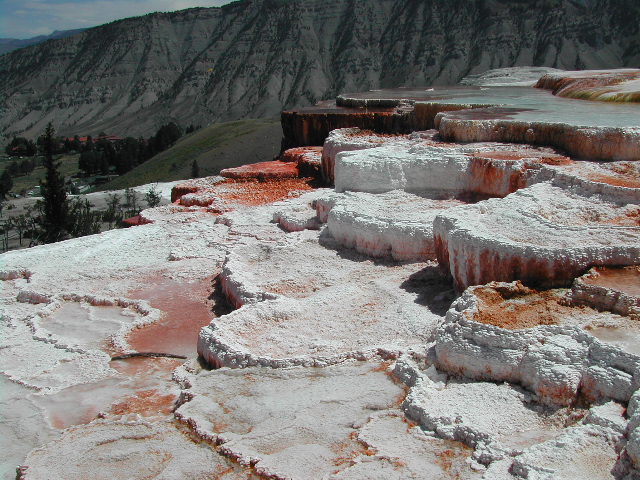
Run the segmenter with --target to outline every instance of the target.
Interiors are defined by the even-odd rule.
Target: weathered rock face
[[[454,84],[467,74],[480,73],[488,69],[518,65],[543,65],[565,69],[630,67],[638,64],[637,38],[640,21],[637,5],[633,0],[606,0],[597,4],[568,1],[502,2],[418,2],[408,5],[403,1],[253,0],[233,3],[222,8],[198,9],[128,19],[91,29],[75,36],[20,50],[3,56],[0,62],[1,131],[5,136],[23,132],[31,136],[40,134],[47,121],[52,121],[61,133],[96,133],[101,130],[119,134],[148,135],[164,121],[171,118],[183,124],[275,115],[282,109],[316,102],[342,92],[409,85]],[[596,40],[593,32],[608,32]]]
[[[322,145],[331,131],[337,129],[351,127],[357,127],[382,132],[408,132],[416,129],[413,121],[413,115],[399,111],[393,108],[381,108],[361,110],[342,107],[338,106],[331,102],[322,102],[318,106],[308,107],[282,112],[281,117],[281,122],[283,130],[283,137],[282,148],[286,149],[292,147]]]
[[[574,193],[545,183],[541,183],[519,191],[499,200],[493,199],[473,205],[455,208],[442,213],[434,221],[434,233],[438,260],[441,266],[450,271],[459,291],[470,285],[483,284],[493,280],[508,281],[519,279],[531,284],[548,287],[568,285],[592,265],[634,265],[640,257],[640,229],[637,225],[638,204],[619,205],[614,198],[603,200]],[[597,216],[590,217],[589,210]]]

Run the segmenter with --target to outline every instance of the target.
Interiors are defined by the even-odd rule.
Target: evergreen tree
[[[19,167],[20,174],[27,175],[32,172],[35,168],[35,161],[32,159],[25,159],[20,162]]]
[[[78,168],[83,171],[88,175],[94,174],[97,170],[96,165],[97,164],[96,160],[96,156],[94,151],[83,151],[80,155],[78,163]]]
[[[4,199],[10,191],[13,186],[13,180],[11,176],[7,170],[4,170],[0,178],[0,199]]]
[[[145,199],[149,208],[157,207],[161,202],[162,198],[160,193],[161,192],[157,190],[156,186],[152,186],[145,194]]]
[[[9,174],[13,177],[18,176],[20,170],[18,162],[14,160],[9,165],[7,169]]]
[[[71,148],[77,152],[78,152],[82,149],[82,145],[80,141],[79,136],[76,134],[73,139],[71,143]]]
[[[54,143],[54,136],[55,130],[50,122],[46,128],[43,143],[43,147],[45,155],[44,164],[46,171],[45,181],[40,181],[41,192],[43,199],[43,217],[42,221],[43,235],[45,243],[52,243],[60,240],[64,238],[67,223],[68,211],[68,206],[67,197],[65,189],[64,179],[59,171],[59,162],[54,161],[53,157]]]
[[[200,177],[200,173],[199,166],[197,160],[194,159],[191,166],[191,177],[194,178],[198,178]]]
[[[116,194],[109,194],[107,202],[107,210],[103,214],[102,220],[109,223],[109,229],[113,228],[113,227],[121,222],[123,218],[123,212],[122,207],[120,204],[120,197]]]
[[[94,150],[95,145],[94,144],[92,137],[89,135],[88,135],[85,143],[82,148],[84,150],[82,151],[87,151]]]
[[[69,234],[74,237],[79,237],[87,235],[95,234],[100,232],[100,222],[102,217],[102,213],[97,211],[92,210],[92,206],[86,198],[76,197],[70,202],[69,209],[69,219],[67,227]]]

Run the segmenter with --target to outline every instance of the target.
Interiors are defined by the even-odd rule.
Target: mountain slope
[[[0,38],[0,55],[25,47],[42,43],[48,40],[64,38],[75,35],[85,30],[86,29],[75,29],[73,30],[55,31],[49,35],[42,35],[26,39],[4,38]]]
[[[86,31],[78,35],[15,51],[0,58],[0,130],[5,136],[17,133],[39,134],[49,120],[63,133],[96,134],[100,129],[115,134],[148,135],[167,119],[186,124],[272,116],[287,107],[309,104],[343,91],[384,87],[455,83],[464,76],[493,68],[520,65],[543,65],[566,69],[635,66],[640,62],[640,8],[635,0],[286,0],[244,0],[219,8],[199,8],[122,20]]]

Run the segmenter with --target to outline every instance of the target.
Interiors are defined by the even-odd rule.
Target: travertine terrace
[[[139,226],[1,255],[0,276],[3,285],[0,354],[3,419],[0,423],[3,479],[24,479],[104,477],[112,478],[445,479],[634,479],[640,475],[640,111],[632,93],[639,71],[571,72],[532,69],[496,71],[468,78],[460,88],[381,91],[341,95],[335,103],[282,114],[285,150],[277,160],[222,171],[220,176],[185,181],[164,190],[173,203],[142,212]]]

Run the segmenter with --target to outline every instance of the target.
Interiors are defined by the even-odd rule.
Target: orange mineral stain
[[[597,275],[584,277],[584,281],[589,284],[605,287],[620,291],[629,295],[640,297],[640,266],[620,267],[622,268],[608,267],[596,267]]]
[[[128,342],[136,351],[143,352],[172,353],[188,356],[196,356],[197,341],[200,328],[209,324],[213,316],[208,298],[211,290],[212,278],[208,277],[197,282],[192,282],[160,277],[149,278],[146,286],[128,293],[130,298],[147,300],[151,306],[162,311],[161,319],[153,324],[132,331],[128,337]]]

